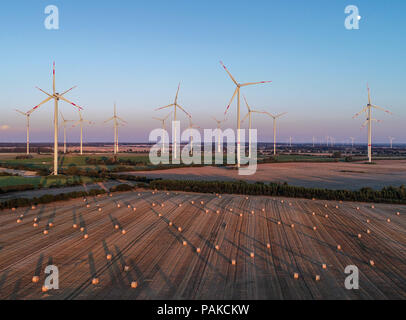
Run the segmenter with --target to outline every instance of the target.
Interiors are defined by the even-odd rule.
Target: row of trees
[[[285,197],[329,200],[356,201],[363,202],[386,203],[406,204],[406,190],[405,186],[397,187],[387,187],[377,191],[370,188],[364,188],[358,191],[344,190],[334,190],[291,186],[287,184],[273,183],[249,183],[242,181],[235,182],[213,181],[188,181],[166,180],[155,180],[150,183],[150,187],[154,189],[165,190],[193,192],[208,193],[222,193],[252,195],[277,196]]]

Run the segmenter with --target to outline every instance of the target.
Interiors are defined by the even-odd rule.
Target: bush
[[[119,184],[121,185],[117,185],[110,188],[110,192],[117,192],[130,191],[134,189],[134,187],[127,184]]]

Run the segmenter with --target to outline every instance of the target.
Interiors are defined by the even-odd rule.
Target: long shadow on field
[[[113,262],[110,262],[113,261],[113,256],[110,260],[110,261],[107,261],[106,266],[110,276],[112,285],[117,283],[117,279],[114,273],[113,266]],[[112,254],[112,253],[109,249],[105,240],[102,240],[102,245],[106,256],[109,254],[113,255]]]
[[[97,273],[94,260],[94,256],[92,252],[89,252],[88,257],[89,266],[90,270],[90,275],[92,279],[97,277]]]
[[[38,278],[41,274],[42,266],[44,258],[44,254],[42,253],[41,253],[39,258],[37,262],[36,268],[34,274],[34,276],[38,276]]]
[[[7,271],[4,271],[1,278],[0,279],[0,293],[2,289],[2,288],[4,285],[7,279],[7,276],[9,272],[9,270],[5,270]]]

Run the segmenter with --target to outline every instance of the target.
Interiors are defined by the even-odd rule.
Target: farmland
[[[317,201],[268,197],[144,191],[143,190],[97,197],[5,211],[0,214],[0,298],[5,299],[367,299],[406,298],[406,206],[329,201]],[[42,292],[45,267],[51,264],[59,266],[59,289]],[[349,265],[357,265],[361,275],[359,290],[346,290],[344,268]],[[38,277],[38,282],[33,282],[33,277]]]

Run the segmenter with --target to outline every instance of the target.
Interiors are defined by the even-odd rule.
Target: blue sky
[[[313,135],[319,138],[330,135],[340,142],[353,135],[359,143],[366,141],[366,130],[359,129],[364,119],[352,120],[352,116],[367,103],[366,82],[371,86],[373,103],[391,110],[395,115],[390,116],[378,111],[373,117],[384,121],[374,127],[374,142],[386,142],[389,135],[395,137],[397,142],[406,142],[405,54],[406,50],[406,2],[402,0],[380,1],[327,0],[201,1],[139,1],[17,0],[0,2],[0,21],[1,60],[0,97],[0,142],[25,141],[25,121],[14,109],[28,110],[44,99],[44,95],[33,87],[37,86],[51,91],[51,70],[53,60],[57,65],[57,89],[62,92],[75,84],[79,87],[65,97],[85,107],[85,117],[97,123],[86,131],[86,141],[112,141],[112,128],[101,123],[111,116],[114,101],[117,101],[119,114],[130,123],[120,131],[121,142],[146,141],[150,130],[158,126],[151,118],[166,114],[152,111],[173,101],[178,82],[182,82],[179,101],[193,116],[196,123],[205,128],[213,126],[210,115],[221,117],[234,90],[234,85],[219,64],[222,59],[239,82],[271,80],[273,84],[244,88],[243,92],[253,108],[274,112],[290,112],[279,122],[278,133],[281,142],[293,135],[295,141],[310,141]],[[53,106],[50,102],[32,115],[31,141],[52,141]],[[359,30],[345,30],[344,25],[346,5],[357,5],[362,17]],[[51,4],[58,6],[60,17],[60,30],[46,30],[44,8]],[[271,140],[271,119],[256,116],[253,120],[261,141]],[[67,118],[77,119],[77,115],[71,106],[61,103],[61,109]],[[236,121],[236,104],[230,108],[227,125],[234,128]],[[70,141],[78,141],[78,129],[70,129],[69,136]]]

